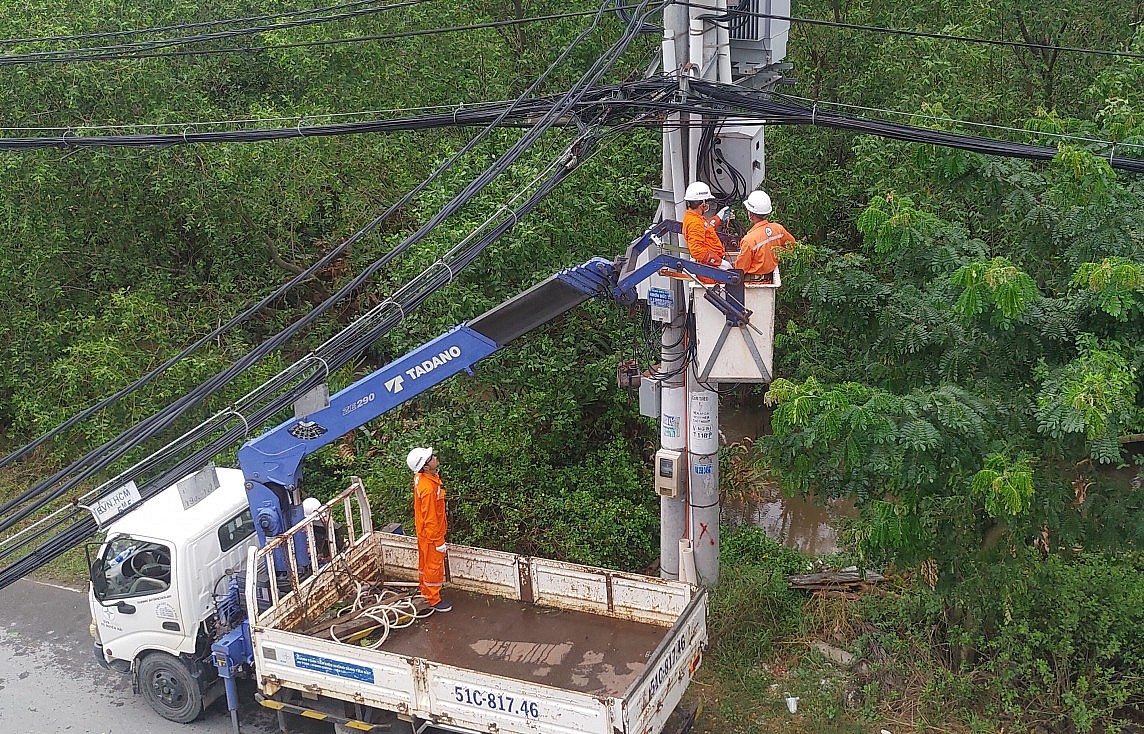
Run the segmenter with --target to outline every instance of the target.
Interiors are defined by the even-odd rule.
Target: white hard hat
[[[687,186],[684,197],[686,201],[701,201],[714,198],[708,185],[700,181],[696,181]]]
[[[406,462],[410,470],[414,472],[419,472],[433,455],[433,449],[430,447],[414,447],[408,454]]]
[[[302,504],[303,514],[307,516],[314,514],[321,506],[321,501],[314,497],[308,497],[303,500]]]
[[[768,194],[764,191],[760,190],[756,190],[748,195],[747,199],[744,202],[744,206],[750,212],[762,216],[769,215],[772,211],[772,203]]]

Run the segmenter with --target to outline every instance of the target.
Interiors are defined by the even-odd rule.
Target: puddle
[[[786,498],[776,486],[765,482],[750,489],[750,498],[724,497],[722,501],[722,519],[732,528],[748,525],[756,526],[764,530],[768,536],[790,547],[815,555],[830,554],[838,551],[837,521],[854,516],[856,512],[851,502],[835,501],[826,506],[819,505],[811,498]],[[769,411],[762,407],[738,407],[732,408],[720,406],[720,429],[725,443],[734,443],[764,435],[770,432]]]

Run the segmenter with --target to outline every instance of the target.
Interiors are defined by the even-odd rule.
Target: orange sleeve
[[[722,260],[725,250],[715,230],[700,216],[689,211],[684,218],[682,229],[682,233],[688,247],[689,252],[693,260],[707,265],[718,266]],[[715,217],[713,221],[717,227],[720,219]]]

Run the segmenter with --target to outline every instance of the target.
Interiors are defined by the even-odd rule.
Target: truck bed
[[[524,681],[601,696],[621,696],[641,675],[654,651],[666,632],[659,626],[574,611],[543,607],[471,592],[447,591],[445,595],[454,608],[447,614],[434,614],[410,627],[392,632],[382,650]]]
[[[316,548],[309,548],[309,562],[320,570],[308,575],[294,555],[293,535],[311,531],[310,519],[249,555],[246,595],[254,660],[261,694],[272,698],[285,687],[309,696],[330,697],[465,731],[505,734],[654,734],[660,732],[686,688],[706,646],[706,593],[680,582],[538,558],[450,544],[444,597],[454,606],[449,613],[436,613],[406,628],[392,631],[379,650],[336,641],[318,633],[331,610],[352,598],[362,583],[415,582],[417,575],[416,539],[373,530],[364,489],[358,480],[334,502],[345,502],[346,533],[345,548],[323,563]],[[257,585],[257,578],[289,578],[288,584]],[[350,498],[360,506],[359,513],[351,513]]]

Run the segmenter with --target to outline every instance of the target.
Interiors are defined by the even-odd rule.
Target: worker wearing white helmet
[[[730,267],[724,263],[725,248],[716,231],[717,227],[723,222],[734,217],[729,208],[724,206],[713,218],[706,217],[712,206],[713,195],[708,185],[699,181],[691,183],[686,189],[684,197],[687,208],[682,223],[682,233],[692,259],[703,264],[718,267]]]
[[[445,494],[438,471],[439,462],[431,447],[415,447],[407,455],[407,465],[414,474],[414,504],[415,526],[418,545],[419,580],[420,592],[435,612],[450,612],[453,606],[441,599],[441,591],[444,581],[444,564],[447,547],[445,540],[447,525],[445,510]]]
[[[743,270],[746,275],[762,276],[771,274],[777,267],[776,249],[782,249],[797,240],[780,224],[770,221],[766,218],[772,213],[772,200],[765,191],[757,190],[750,194],[744,202],[752,225],[741,241],[741,250],[734,264],[735,268]]]

